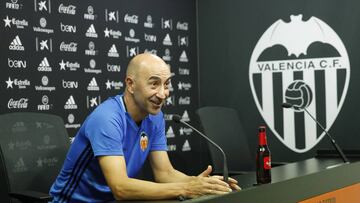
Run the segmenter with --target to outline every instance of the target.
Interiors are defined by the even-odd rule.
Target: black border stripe
[[[84,163],[83,163],[90,154],[88,153],[91,153],[91,147],[90,142],[84,149],[76,161],[76,162],[68,180],[64,187],[60,193],[60,202],[62,201],[63,197],[65,197],[69,190],[69,186],[70,188],[74,181],[74,179],[78,174],[81,168],[83,167]]]
[[[85,171],[90,163],[93,157],[93,153],[91,152],[90,156],[87,157],[87,160],[79,175],[75,177],[75,183],[73,187],[70,186],[70,188],[73,188],[69,195],[67,195],[65,200],[68,201],[69,201],[74,192],[79,184],[82,176]]]

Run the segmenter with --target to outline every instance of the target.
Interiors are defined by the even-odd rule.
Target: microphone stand
[[[218,149],[219,149],[222,154],[223,158],[223,172],[224,182],[228,182],[228,169],[226,156],[224,152],[220,146],[218,145],[205,135],[192,126],[186,122],[185,122],[180,119],[181,117],[177,115],[175,116],[174,114],[173,119],[175,122],[179,122],[183,124],[192,129],[200,135],[210,143]]]
[[[349,161],[341,149],[332,137],[320,123],[310,114],[306,108],[303,108],[306,113],[315,121],[318,125],[326,134],[329,138],[331,142],[331,143],[336,150],[339,154],[345,164],[351,163]],[[338,166],[336,165],[327,167],[328,168],[332,168]]]

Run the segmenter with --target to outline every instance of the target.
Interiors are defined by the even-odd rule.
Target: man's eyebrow
[[[160,80],[162,79],[158,76],[152,76],[147,80]],[[170,77],[165,80],[166,81],[170,80],[174,75],[172,74]]]

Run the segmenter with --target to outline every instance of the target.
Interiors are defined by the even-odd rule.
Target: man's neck
[[[123,95],[123,101],[126,108],[126,110],[134,121],[139,125],[141,124],[141,122],[148,114],[141,113],[141,112],[137,106],[132,95],[131,95],[125,91]]]

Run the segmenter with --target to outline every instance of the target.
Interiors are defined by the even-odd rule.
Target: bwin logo
[[[347,93],[350,77],[350,65],[348,55],[344,44],[332,28],[324,22],[316,17],[311,17],[307,20],[303,20],[302,15],[292,16],[290,23],[279,19],[266,30],[259,40],[254,49],[250,60],[249,71],[249,79],[252,92],[257,108],[271,130],[282,143],[295,152],[302,153],[309,151],[322,139],[325,133],[317,128],[316,124],[304,111],[304,107],[329,130],[336,118],[344,102]],[[280,105],[284,102],[288,102],[294,105],[294,109],[283,109]]]

